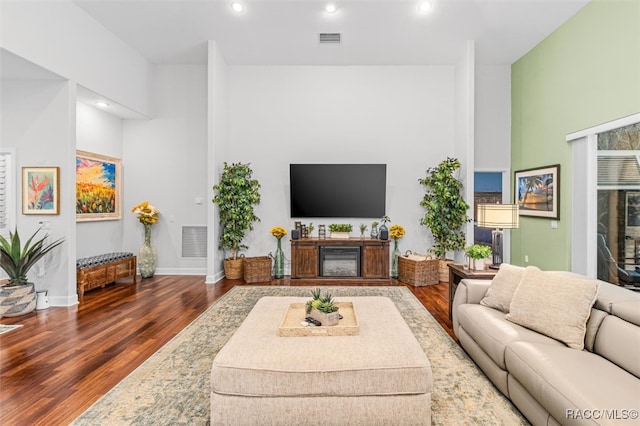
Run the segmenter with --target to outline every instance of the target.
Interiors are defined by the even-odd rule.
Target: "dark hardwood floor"
[[[204,284],[204,276],[157,276],[150,279],[141,280],[135,285],[128,280],[86,293],[83,304],[72,307],[54,307],[19,317],[0,319],[1,324],[22,324],[19,329],[0,335],[0,425],[67,425],[166,343],[218,299],[236,285],[245,285],[242,280],[222,280],[215,284]],[[407,286],[448,333],[453,336],[451,322],[448,317],[448,282],[422,287]],[[262,285],[317,285],[296,280],[293,284],[286,278]],[[352,285],[380,285],[380,283],[353,283]],[[405,285],[393,280],[390,285]]]

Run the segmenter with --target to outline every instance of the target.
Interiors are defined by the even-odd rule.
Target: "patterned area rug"
[[[311,287],[236,286],[169,342],[74,421],[73,425],[207,425],[210,421],[210,370],[215,356],[261,297],[268,296],[310,296]],[[413,294],[405,287],[322,287],[336,297],[355,296],[384,296],[392,299],[431,361],[434,381],[432,395],[432,421],[434,425],[510,425],[527,424],[525,419],[476,367],[464,352],[439,325]],[[331,416],[319,420],[325,424],[330,424]],[[263,424],[269,424],[269,418]]]
[[[22,325],[4,325],[0,324],[0,334],[7,333],[20,327],[22,327]]]

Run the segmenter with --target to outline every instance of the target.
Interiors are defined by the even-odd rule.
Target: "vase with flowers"
[[[277,246],[274,258],[273,274],[274,278],[284,278],[284,256],[281,245],[281,239],[288,233],[283,227],[276,226],[271,229],[271,233],[277,240]]]
[[[398,240],[405,235],[405,231],[403,227],[399,224],[391,225],[389,232],[390,237],[394,240],[394,247],[392,260],[391,277],[394,278],[398,278],[398,260],[400,255],[400,251],[398,245]]]
[[[157,222],[159,215],[159,211],[153,206],[148,203],[147,200],[132,208],[132,212],[137,214],[138,219],[144,228],[144,243],[139,252],[137,264],[142,278],[148,278],[153,277],[157,266],[157,249],[151,244],[151,228],[153,224]]]

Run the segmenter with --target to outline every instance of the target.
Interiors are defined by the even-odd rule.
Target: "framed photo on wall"
[[[36,214],[41,215],[58,215],[60,202],[59,199],[60,194],[59,185],[59,167],[22,167],[22,213],[26,215]]]
[[[554,219],[559,219],[560,176],[560,165],[553,165],[539,168],[517,171],[514,174],[514,200],[519,205],[519,215]]]
[[[76,221],[117,220],[121,218],[121,159],[78,150],[76,154]]]

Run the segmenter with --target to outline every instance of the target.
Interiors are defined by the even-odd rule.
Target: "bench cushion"
[[[76,263],[77,269],[81,269],[88,268],[108,263],[114,261],[131,257],[134,255],[130,252],[114,252],[105,254],[78,259]]]
[[[432,384],[431,368],[428,359],[415,337],[391,300],[384,297],[355,297],[342,299],[354,303],[360,326],[360,334],[355,336],[328,336],[282,337],[278,335],[278,329],[289,303],[304,302],[309,298],[283,297],[265,297],[260,299],[241,326],[214,359],[211,377],[211,386],[214,393],[229,395],[287,397],[336,396],[411,395],[430,393]]]

